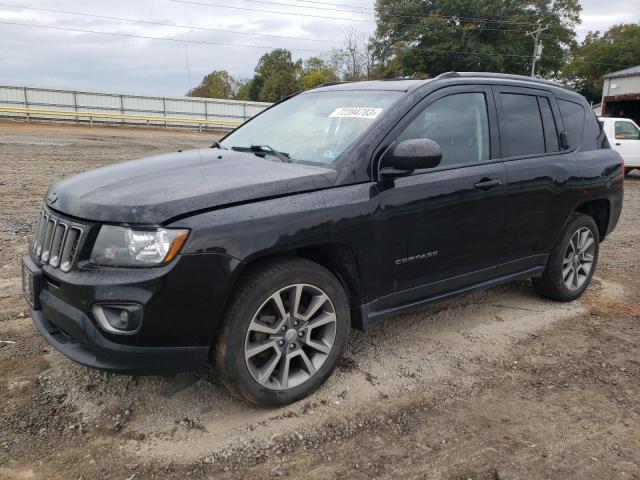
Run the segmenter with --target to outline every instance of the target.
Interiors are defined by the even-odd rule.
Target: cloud
[[[33,0],[19,6],[61,10],[111,17],[118,17],[207,28],[296,37],[301,39],[288,39],[126,22],[120,20],[23,9],[0,6],[0,21],[13,22],[153,37],[157,40],[0,24],[0,34],[3,42],[0,54],[1,81],[8,83],[156,95],[182,95],[212,69],[225,69],[238,78],[250,77],[260,56],[275,47],[290,48],[296,58],[306,58],[312,55],[325,55],[342,41],[345,29],[354,25],[365,34],[372,34],[376,24],[248,11],[172,2],[168,0],[113,0],[109,2],[87,2],[79,0],[60,0],[53,5],[45,0]],[[584,0],[580,36],[593,29],[605,30],[611,24],[625,21],[638,0],[617,0],[615,15],[601,0]],[[242,1],[228,3],[221,0],[195,0],[229,6],[343,18],[373,18],[372,12],[349,13],[298,7],[288,7]],[[372,8],[373,0],[350,0],[344,4]],[[240,45],[244,46],[186,43],[167,40],[171,39]],[[290,4],[296,0],[270,0]],[[305,39],[325,40],[321,43]]]

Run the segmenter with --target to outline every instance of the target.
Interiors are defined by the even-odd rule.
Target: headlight
[[[179,251],[188,236],[188,230],[182,229],[135,229],[117,226],[102,225],[91,254],[90,262],[97,265],[116,266],[151,266],[165,264],[171,261]]]

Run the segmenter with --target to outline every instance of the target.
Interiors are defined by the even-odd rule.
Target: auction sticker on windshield
[[[339,107],[330,114],[329,117],[338,118],[363,118],[372,119],[376,117],[383,109],[382,108],[368,107]]]

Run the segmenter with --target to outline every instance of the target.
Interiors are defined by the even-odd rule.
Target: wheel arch
[[[572,213],[580,213],[588,215],[593,218],[598,228],[599,234],[599,240],[602,241],[606,237],[608,228],[611,210],[611,205],[608,199],[603,198],[601,199],[596,199],[587,201],[580,204],[574,209]]]
[[[249,276],[256,270],[269,263],[282,261],[288,258],[303,258],[315,263],[327,269],[336,277],[343,287],[348,298],[351,316],[351,323],[354,328],[362,329],[360,318],[361,292],[360,275],[355,253],[351,247],[342,243],[324,243],[277,251],[269,251],[257,252],[238,264],[229,281],[223,311],[225,316],[229,305],[231,297],[243,280]]]

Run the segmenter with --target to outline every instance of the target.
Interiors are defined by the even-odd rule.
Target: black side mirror
[[[418,169],[434,168],[440,164],[443,154],[441,148],[435,141],[428,139],[409,139],[401,142],[396,145],[386,153],[382,160],[381,176],[391,178],[407,175]]]

